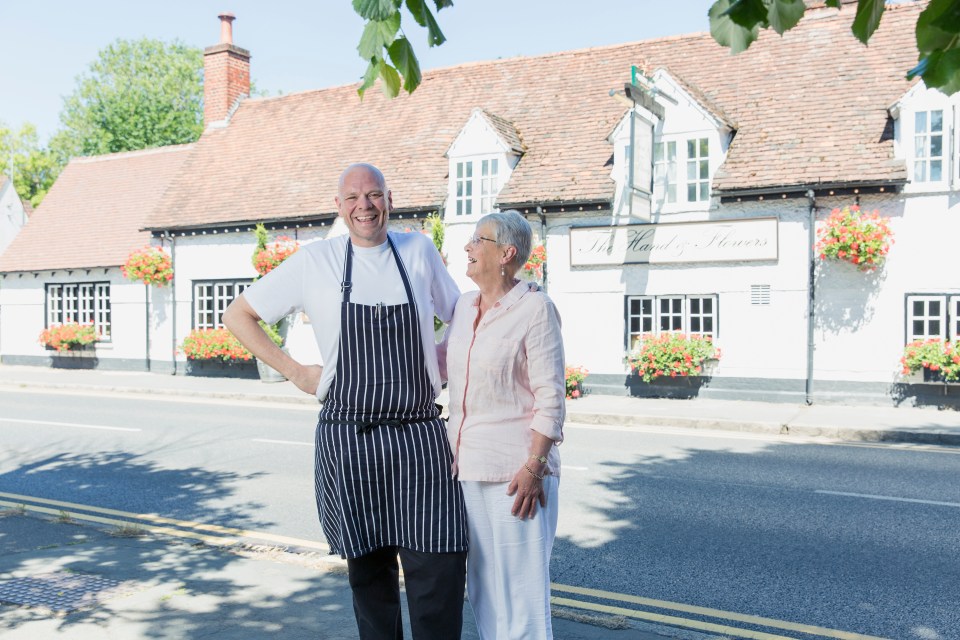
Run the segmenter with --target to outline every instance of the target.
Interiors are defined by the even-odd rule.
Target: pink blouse
[[[520,282],[486,313],[473,331],[479,311],[479,291],[465,293],[458,300],[452,321],[438,350],[442,377],[448,377],[449,405],[448,435],[460,480],[509,482],[530,456],[534,430],[559,443],[563,440],[562,428],[565,416],[564,356],[559,313],[551,300],[541,291],[532,292],[526,282]],[[554,445],[548,454],[547,473],[560,476],[560,457]]]

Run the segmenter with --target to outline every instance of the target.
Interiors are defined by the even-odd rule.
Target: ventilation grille
[[[751,305],[770,305],[770,285],[751,285]]]

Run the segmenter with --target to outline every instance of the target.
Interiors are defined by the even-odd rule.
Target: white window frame
[[[951,295],[948,300],[948,329],[950,338],[955,340],[960,339],[960,295]]]
[[[228,305],[248,287],[253,283],[249,280],[225,280],[193,281],[193,329],[216,329],[223,328],[222,315]]]
[[[949,136],[950,112],[948,108],[938,108],[918,109],[911,112],[912,122],[912,134],[910,144],[911,155],[909,161],[912,181],[917,184],[924,185],[941,185],[947,182],[951,174],[948,152],[950,151]],[[939,143],[940,151],[939,155],[933,155],[931,151],[932,143],[935,137],[940,137]],[[933,131],[932,124],[934,113],[940,113],[940,131]],[[940,178],[936,180],[929,177],[933,170],[933,164],[939,162]],[[918,129],[920,116],[924,116],[925,123],[922,130]],[[922,167],[921,171],[917,170]]]
[[[906,343],[916,340],[938,339],[943,340],[948,337],[948,318],[947,314],[948,296],[941,294],[908,294],[906,298]],[[939,331],[935,333],[929,331],[929,323],[933,321],[939,322]],[[930,313],[929,307],[934,301],[940,304],[939,313]],[[924,329],[921,333],[914,330],[914,324],[917,320],[924,323]],[[917,314],[914,309],[916,303],[923,303],[923,313]]]
[[[654,141],[653,159],[654,164],[653,193],[654,206],[665,211],[706,208],[710,205],[713,175],[720,161],[718,154],[720,144],[715,135],[705,131],[700,131],[695,133],[672,134],[660,135]],[[672,160],[664,159],[664,151],[669,149],[674,144],[674,156]],[[699,154],[701,144],[705,142],[707,148],[705,157]],[[702,178],[700,174],[703,163],[706,163],[707,178]],[[689,198],[691,188],[695,189],[695,200]],[[694,155],[690,154],[690,145],[693,145]]]
[[[478,217],[497,211],[496,200],[502,185],[502,159],[497,155],[485,155],[455,160],[453,164],[453,213],[456,218]]]
[[[101,341],[109,341],[111,336],[111,317],[110,284],[106,282],[77,282],[75,283],[51,283],[46,286],[45,296],[46,302],[46,328],[62,324],[75,323],[93,325]]]
[[[690,294],[692,295],[626,296],[626,341],[629,351],[639,349],[644,335],[658,336],[662,334],[675,332],[708,336],[715,339],[718,334],[719,312],[717,294]],[[703,323],[708,317],[711,322],[713,330],[707,331],[703,330]],[[709,300],[711,309],[709,313],[703,311],[703,302]],[[700,312],[696,313],[692,311],[694,301],[700,302]],[[701,331],[690,330],[699,319]],[[633,313],[633,302],[638,304],[639,313]],[[634,326],[639,327],[638,331],[634,331]],[[666,327],[663,320],[668,320]]]

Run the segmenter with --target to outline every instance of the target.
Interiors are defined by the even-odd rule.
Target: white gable
[[[446,153],[447,157],[452,159],[487,154],[507,153],[511,151],[511,147],[492,126],[481,110],[476,108]]]

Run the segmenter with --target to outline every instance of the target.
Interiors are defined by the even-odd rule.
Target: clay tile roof
[[[623,106],[608,95],[629,80],[631,65],[668,69],[712,113],[738,128],[713,185],[720,193],[831,183],[886,183],[905,180],[905,163],[893,157],[893,142],[883,135],[888,117],[886,109],[911,87],[903,74],[917,59],[913,28],[922,4],[888,5],[880,27],[866,48],[850,34],[853,9],[812,8],[799,26],[782,36],[765,31],[747,52],[734,56],[703,33],[545,55],[467,64],[425,72],[419,90],[391,101],[372,90],[360,102],[354,85],[243,101],[226,127],[205,132],[145,227],[159,229],[335,215],[334,199],[339,172],[350,162],[369,161],[383,169],[399,210],[436,210],[447,196],[448,164],[444,155],[475,108],[520,133],[525,152],[497,202],[506,203],[604,202],[612,200],[614,187],[608,164],[613,150],[606,137],[623,115]]]
[[[0,258],[0,272],[47,270],[51,269],[104,267],[121,265],[131,251],[149,243],[149,234],[141,231],[143,222],[189,154],[192,145],[179,145],[140,151],[73,159],[64,169],[40,206]]]
[[[490,124],[491,126],[510,148],[514,152],[521,154],[525,151],[520,134],[514,124],[501,117],[484,110],[480,110],[482,114]]]

